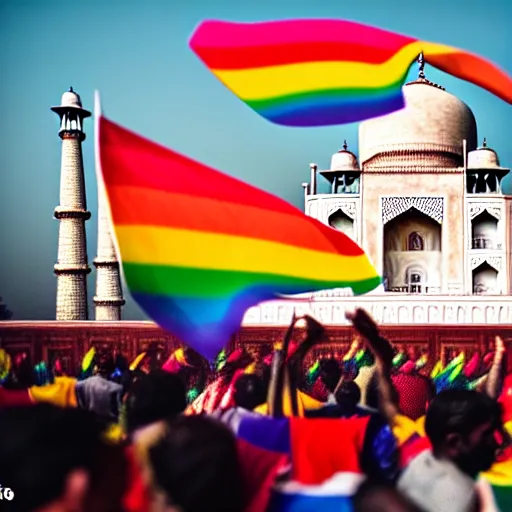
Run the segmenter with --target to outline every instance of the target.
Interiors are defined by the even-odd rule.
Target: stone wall
[[[179,341],[150,322],[100,322],[96,321],[82,322],[24,322],[10,321],[0,323],[0,346],[11,353],[26,352],[33,363],[43,360],[51,362],[54,358],[59,357],[68,371],[73,374],[78,367],[84,354],[92,345],[99,349],[116,349],[132,360],[140,353],[153,345],[163,358],[179,345]],[[476,351],[483,353],[492,348],[494,337],[499,334],[508,342],[509,352],[512,345],[512,325],[500,326],[430,325],[382,326],[382,333],[399,348],[418,355],[428,354],[431,365],[439,358],[449,359],[462,350],[470,354]],[[231,347],[243,346],[253,352],[268,352],[276,341],[283,340],[289,318],[281,325],[253,326],[243,327],[232,341]],[[331,326],[326,326],[328,341],[315,348],[309,356],[309,360],[327,355],[331,353],[339,357],[345,353],[354,337],[353,329],[348,326]]]

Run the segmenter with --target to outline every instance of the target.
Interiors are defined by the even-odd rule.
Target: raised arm
[[[487,378],[485,389],[486,394],[496,401],[501,393],[503,370],[505,359],[505,351],[506,351],[504,343],[500,336],[495,336],[495,352],[493,362]]]
[[[358,309],[353,313],[347,313],[347,317],[351,322],[360,335],[366,339],[375,357],[377,369],[379,401],[381,412],[390,423],[394,422],[396,416],[400,414],[398,398],[397,394],[391,379],[391,368],[393,356],[393,350],[389,341],[381,336],[377,325],[368,313],[362,309]]]

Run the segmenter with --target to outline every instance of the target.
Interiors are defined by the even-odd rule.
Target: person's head
[[[335,397],[338,404],[346,406],[351,408],[355,408],[359,403],[361,399],[361,392],[359,387],[356,383],[352,381],[348,381],[343,383],[337,391]]]
[[[4,488],[9,488],[15,493],[13,505],[18,512],[44,511],[61,512],[85,512],[89,510],[112,512],[119,510],[126,483],[125,464],[122,449],[105,443],[103,428],[92,413],[81,409],[61,408],[48,404],[38,404],[31,406],[8,408],[0,411],[0,481]]]
[[[131,386],[125,401],[125,416],[126,426],[129,433],[158,421],[163,420],[181,413],[185,410],[187,404],[186,399],[186,389],[181,379],[176,375],[161,370],[157,370],[140,376]]]
[[[463,471],[472,476],[489,469],[496,459],[499,444],[497,436],[502,427],[501,412],[499,404],[483,393],[467,390],[454,389],[441,392],[432,401],[427,412],[425,426],[426,433],[431,443],[436,456],[447,458],[451,460]]]
[[[320,377],[322,381],[328,390],[331,394],[335,389],[341,377],[342,372],[339,364],[337,360],[333,359],[324,359],[320,361]]]
[[[108,352],[103,352],[98,354],[96,361],[96,373],[106,378],[108,378],[112,375],[116,368],[115,359],[112,353]]]
[[[243,491],[244,484],[234,435],[223,424],[204,416],[180,416],[168,421],[165,434],[149,450],[148,457],[154,490],[165,497],[165,509],[185,512],[242,512],[244,508]]]
[[[262,379],[259,375],[253,374],[244,374],[237,379],[234,385],[234,399],[236,406],[241,407],[248,410],[252,410],[266,401],[266,390]]]

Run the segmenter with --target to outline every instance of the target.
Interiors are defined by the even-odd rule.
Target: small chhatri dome
[[[332,156],[331,163],[330,171],[358,171],[360,170],[357,158],[354,153],[349,151],[347,141],[345,140],[343,145],[343,149],[340,150]]]
[[[90,117],[91,113],[82,107],[81,97],[70,87],[68,91],[63,94],[61,100],[61,104],[57,106],[51,107],[51,110],[58,114],[60,116],[64,115],[72,111],[77,114],[82,118]]]
[[[499,168],[500,166],[499,158],[496,152],[492,149],[487,146],[487,141],[484,137],[482,145],[475,150],[468,153],[468,169],[482,169]]]
[[[69,90],[62,95],[61,104],[62,107],[67,107],[82,108],[81,97],[74,91],[72,87],[70,87]]]

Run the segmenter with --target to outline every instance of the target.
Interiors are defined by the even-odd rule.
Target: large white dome
[[[477,142],[477,128],[475,118],[470,108],[455,96],[447,92],[441,87],[420,76],[417,80],[404,86],[403,91],[406,105],[404,109],[388,115],[362,122],[359,128],[359,156],[362,165],[378,156],[379,163],[384,165],[389,156],[390,163],[399,156],[408,153],[414,154],[414,160],[417,164],[440,166],[453,165],[462,160],[463,148],[463,139],[467,141],[468,150],[475,150]]]

